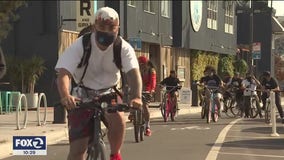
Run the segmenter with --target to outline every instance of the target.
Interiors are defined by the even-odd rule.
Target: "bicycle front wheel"
[[[259,113],[258,108],[257,110],[256,100],[254,99],[252,99],[249,111],[249,114],[251,118],[256,118]]]
[[[164,120],[165,122],[166,120],[166,107],[167,103],[166,105],[167,101],[166,97],[164,97],[160,106],[161,113]]]
[[[139,138],[140,130],[140,126],[138,125],[134,125],[134,129],[135,141],[136,142],[138,143],[140,139]]]
[[[217,122],[218,120],[219,115],[219,111],[217,106],[215,103],[214,108],[214,110],[211,115],[212,115],[212,118],[213,122]]]
[[[89,148],[87,154],[87,159],[85,160],[107,160],[106,156],[107,157],[105,146],[105,143],[104,142],[101,138],[100,141],[98,144],[93,146]]]
[[[271,120],[271,109],[270,102],[268,102],[266,103],[265,114],[265,123],[270,124]]]

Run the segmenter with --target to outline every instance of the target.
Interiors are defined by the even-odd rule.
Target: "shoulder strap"
[[[120,71],[122,68],[121,55],[122,41],[120,37],[121,36],[117,36],[117,37],[114,43],[113,48],[113,59],[114,57],[113,61],[116,65],[118,69],[119,67]]]
[[[86,73],[86,70],[88,66],[88,62],[91,54],[91,32],[85,34],[84,33],[82,42],[83,44],[83,48],[84,50],[83,55],[80,62],[77,67],[78,68],[82,68],[80,67],[85,66],[84,71],[79,82],[80,85],[83,84],[82,81]]]
[[[81,68],[82,66],[87,65],[88,61],[90,57],[91,51],[91,34],[93,33],[89,32],[85,34],[84,33],[82,42],[83,44],[83,51],[84,49],[83,55],[80,62],[77,67],[77,68]]]
[[[121,40],[120,36],[117,36],[117,37],[114,43],[113,48],[113,61],[116,65],[117,67],[120,71],[122,83],[122,88],[125,84],[125,79],[124,74],[123,74],[121,69],[122,69],[121,53],[122,44],[122,40]]]

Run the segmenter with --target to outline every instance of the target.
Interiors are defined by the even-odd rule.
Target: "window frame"
[[[142,1],[142,3],[143,11],[148,13],[155,14],[154,1],[150,0],[146,0]],[[145,9],[145,3],[147,3],[147,9]]]
[[[160,1],[161,3],[160,2],[161,8],[161,16],[165,17],[170,18],[170,1],[166,0],[162,0]],[[166,9],[166,12],[164,13],[168,12],[166,13],[168,14],[163,14],[163,7],[165,11]],[[165,6],[164,8],[163,6],[163,2]]]
[[[235,19],[234,14],[235,14],[234,7],[234,3],[231,1],[225,1],[224,4],[225,2],[225,7],[224,22],[224,32],[230,34],[234,34],[234,17]]]
[[[215,30],[218,30],[218,1],[215,1],[207,0],[207,28]]]
[[[127,0],[127,5],[132,7],[136,7],[136,1],[134,0]]]

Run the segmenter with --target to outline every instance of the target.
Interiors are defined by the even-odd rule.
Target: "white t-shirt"
[[[246,79],[245,78],[242,82],[242,86],[246,87],[245,88],[244,92],[243,93],[244,96],[257,95],[256,90],[257,86],[255,80],[253,80],[250,82]]]
[[[83,84],[87,87],[96,90],[112,87],[118,83],[120,79],[120,72],[119,70],[113,61],[113,44],[111,45],[104,51],[100,50],[96,44],[95,39],[95,35],[93,32],[91,36],[91,41],[92,45],[91,54],[85,76],[83,79]],[[82,76],[85,66],[77,69],[77,65],[80,63],[83,52],[82,36],[77,39],[74,43],[69,46],[59,58],[55,67],[56,70],[63,68],[67,70],[72,74],[75,81],[77,83],[79,82]],[[121,55],[122,67],[122,71],[126,73],[132,69],[137,68],[139,69],[138,61],[134,50],[129,43],[122,39]]]

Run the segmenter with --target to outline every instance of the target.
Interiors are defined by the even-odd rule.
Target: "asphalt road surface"
[[[270,137],[271,127],[265,124],[263,119],[230,119],[225,117],[221,119],[216,123],[207,124],[205,120],[200,118],[200,114],[186,114],[188,115],[179,116],[175,122],[163,122],[162,118],[153,119],[151,123],[152,133],[152,137],[145,137],[144,142],[136,143],[134,140],[134,133],[132,123],[127,124],[125,140],[122,150],[122,155],[125,160],[208,160],[256,160],[277,160],[284,159],[284,131],[283,126],[278,126],[279,137]],[[47,146],[48,156],[32,156],[28,157],[20,156],[13,156],[3,160],[23,160],[27,159],[32,160],[64,160],[67,156],[69,147],[68,144],[68,140],[63,140],[56,144]],[[107,145],[108,153],[109,151],[109,146]]]

